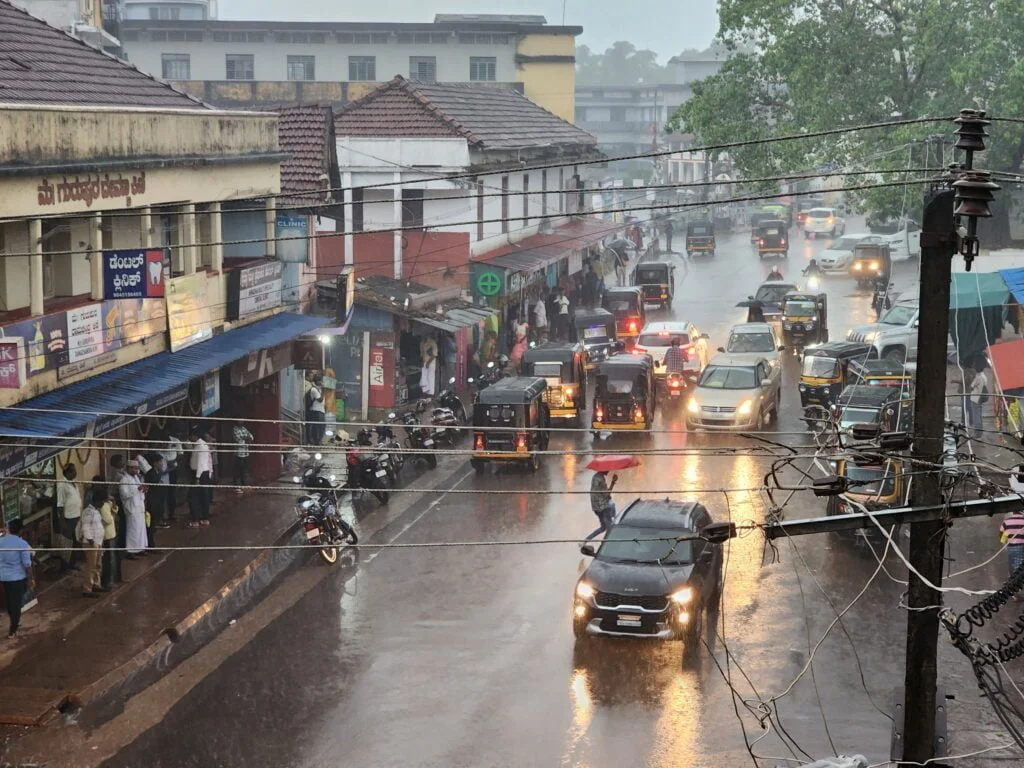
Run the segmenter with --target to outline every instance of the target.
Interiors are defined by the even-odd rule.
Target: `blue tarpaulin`
[[[1024,268],[1013,268],[998,271],[1001,277],[1005,283],[1009,291],[1018,303],[1024,305]]]

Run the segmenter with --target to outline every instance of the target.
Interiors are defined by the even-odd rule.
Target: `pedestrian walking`
[[[250,446],[254,440],[252,433],[239,421],[234,425],[232,433],[235,446],[235,461],[233,482],[236,486],[235,491],[239,496],[244,493],[244,486],[248,485],[248,465],[250,453]]]
[[[1024,563],[1024,510],[1016,510],[1003,519],[1000,530],[1000,542],[1006,546],[1009,570],[1010,574],[1015,573]],[[1017,465],[1009,477],[1011,491],[1021,495],[1024,499],[1024,465]]]
[[[674,225],[671,219],[668,219],[665,224],[664,229],[666,241],[666,251],[669,253],[673,253],[673,244],[672,244],[674,232]]]
[[[121,504],[120,505],[126,521],[126,559],[133,560],[144,554],[149,545],[146,533],[146,519],[145,493],[140,474],[139,462],[133,460],[127,462],[125,474],[122,474],[118,490]]]
[[[973,375],[970,380],[966,401],[967,427],[976,435],[983,428],[983,406],[988,393],[988,385],[983,364],[976,364]]]
[[[209,525],[209,510],[211,498],[208,487],[213,481],[213,465],[212,456],[209,445],[201,436],[198,427],[193,426],[188,434],[191,445],[190,467],[192,471],[193,481],[188,493],[188,501],[191,518],[189,527],[194,528]]]
[[[617,510],[610,493],[614,488],[618,478],[617,474],[612,474],[611,483],[607,482],[607,471],[600,471],[595,473],[591,485],[590,498],[592,510],[599,520],[599,527],[589,534],[585,539],[590,540],[602,532],[606,533],[613,525]]]
[[[556,313],[557,322],[555,330],[557,339],[564,341],[568,340],[569,331],[570,305],[571,303],[564,289],[560,288],[554,302],[557,314]]]
[[[69,464],[63,468],[63,479],[58,481],[56,489],[56,501],[61,537],[66,540],[64,545],[72,548],[61,553],[62,566],[63,570],[77,570],[78,543],[75,534],[82,511],[82,501],[81,494],[76,483],[77,469],[74,464]]]
[[[547,339],[548,327],[547,308],[544,296],[541,294],[538,298],[533,307],[533,320],[537,343],[544,343]]]
[[[98,509],[103,526],[103,547],[101,569],[101,587],[109,590],[114,584],[122,582],[121,563],[121,551],[117,550],[118,530],[117,518],[120,510],[110,496],[107,485],[102,482],[103,478],[97,475],[93,479],[94,484],[90,491],[90,503]]]
[[[10,621],[9,626],[8,639],[15,637],[19,628],[22,609],[26,593],[35,587],[35,580],[32,568],[31,547],[20,535],[22,528],[22,519],[16,518],[7,522],[6,530],[0,526],[0,585],[3,586],[7,611]]]
[[[104,587],[102,583],[102,558],[105,534],[105,527],[100,512],[93,504],[89,503],[83,509],[77,529],[77,539],[81,545],[84,555],[85,563],[83,571],[83,597],[98,597],[104,593],[110,591],[109,587]]]
[[[326,416],[325,411],[322,377],[316,375],[305,395],[305,411],[306,431],[309,444],[315,446],[321,445],[324,437]]]

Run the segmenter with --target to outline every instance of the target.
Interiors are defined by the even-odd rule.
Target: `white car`
[[[889,245],[890,257],[893,261],[905,261],[920,256],[920,240],[921,228],[917,223],[911,220],[904,220],[897,232],[890,234],[876,234],[871,236],[880,239],[877,241]]]
[[[649,354],[654,359],[655,377],[663,377],[668,374],[663,361],[670,346],[673,338],[678,338],[681,347],[687,354],[686,370],[698,373],[706,367],[708,360],[707,335],[700,332],[694,324],[686,321],[660,321],[647,323],[640,333],[633,351],[637,354]]]
[[[867,233],[859,233],[855,234],[848,234],[833,242],[817,258],[817,262],[823,271],[829,273],[844,273],[848,272],[856,245],[863,243],[882,243],[885,236]]]
[[[845,220],[840,217],[835,208],[814,208],[809,211],[804,221],[804,228],[805,238],[817,237],[820,233],[834,238],[845,233]]]
[[[772,366],[765,357],[751,362],[746,359],[740,360],[728,354],[720,354],[715,356],[701,375],[686,406],[686,429],[725,430],[760,430],[763,425],[777,423],[780,406],[781,366]]]
[[[779,365],[780,359],[780,354],[784,349],[773,326],[768,323],[753,322],[734,325],[730,328],[727,346],[718,348],[719,352],[729,354],[730,358],[742,363],[754,363],[760,359],[766,359],[774,367]]]

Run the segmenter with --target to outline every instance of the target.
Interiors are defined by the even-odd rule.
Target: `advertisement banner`
[[[23,339],[14,337],[6,337],[0,340],[0,389],[19,389],[25,384],[26,376],[26,365]]]
[[[299,263],[306,263],[308,259],[309,241],[309,219],[305,216],[285,215],[279,214],[276,218],[275,235],[277,239],[275,249],[277,260],[282,262]]]
[[[213,337],[213,324],[211,308],[208,304],[207,287],[207,278],[205,272],[171,279],[168,283],[166,291],[166,301],[171,351],[175,352]]]
[[[31,377],[60,367],[68,362],[66,312],[60,312],[12,324],[0,328],[0,338],[19,338],[24,339],[27,376]]]
[[[159,298],[164,296],[164,254],[162,249],[149,249],[145,250],[115,250],[103,252],[104,297],[108,299],[126,299]]]
[[[367,365],[368,391],[368,407],[388,408],[396,403],[395,372],[395,352],[392,334],[371,332],[371,340]]]
[[[202,383],[202,397],[201,412],[203,416],[210,416],[221,408],[220,391],[220,368],[208,372],[203,376]]]
[[[157,299],[139,299],[115,302],[120,306],[121,322],[121,340],[123,344],[131,344],[166,332],[167,326],[166,306],[164,301]],[[108,307],[105,301],[104,308]]]
[[[102,305],[97,303],[67,311],[68,341],[68,362],[73,363],[103,354],[104,350],[104,332],[102,312]]]
[[[281,306],[283,302],[283,264],[279,261],[269,260],[236,269],[228,273],[228,296],[227,319],[236,320]]]

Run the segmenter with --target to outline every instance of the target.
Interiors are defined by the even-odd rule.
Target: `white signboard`
[[[68,335],[68,348],[69,362],[73,363],[100,355],[104,350],[102,304],[93,304],[67,311]]]

